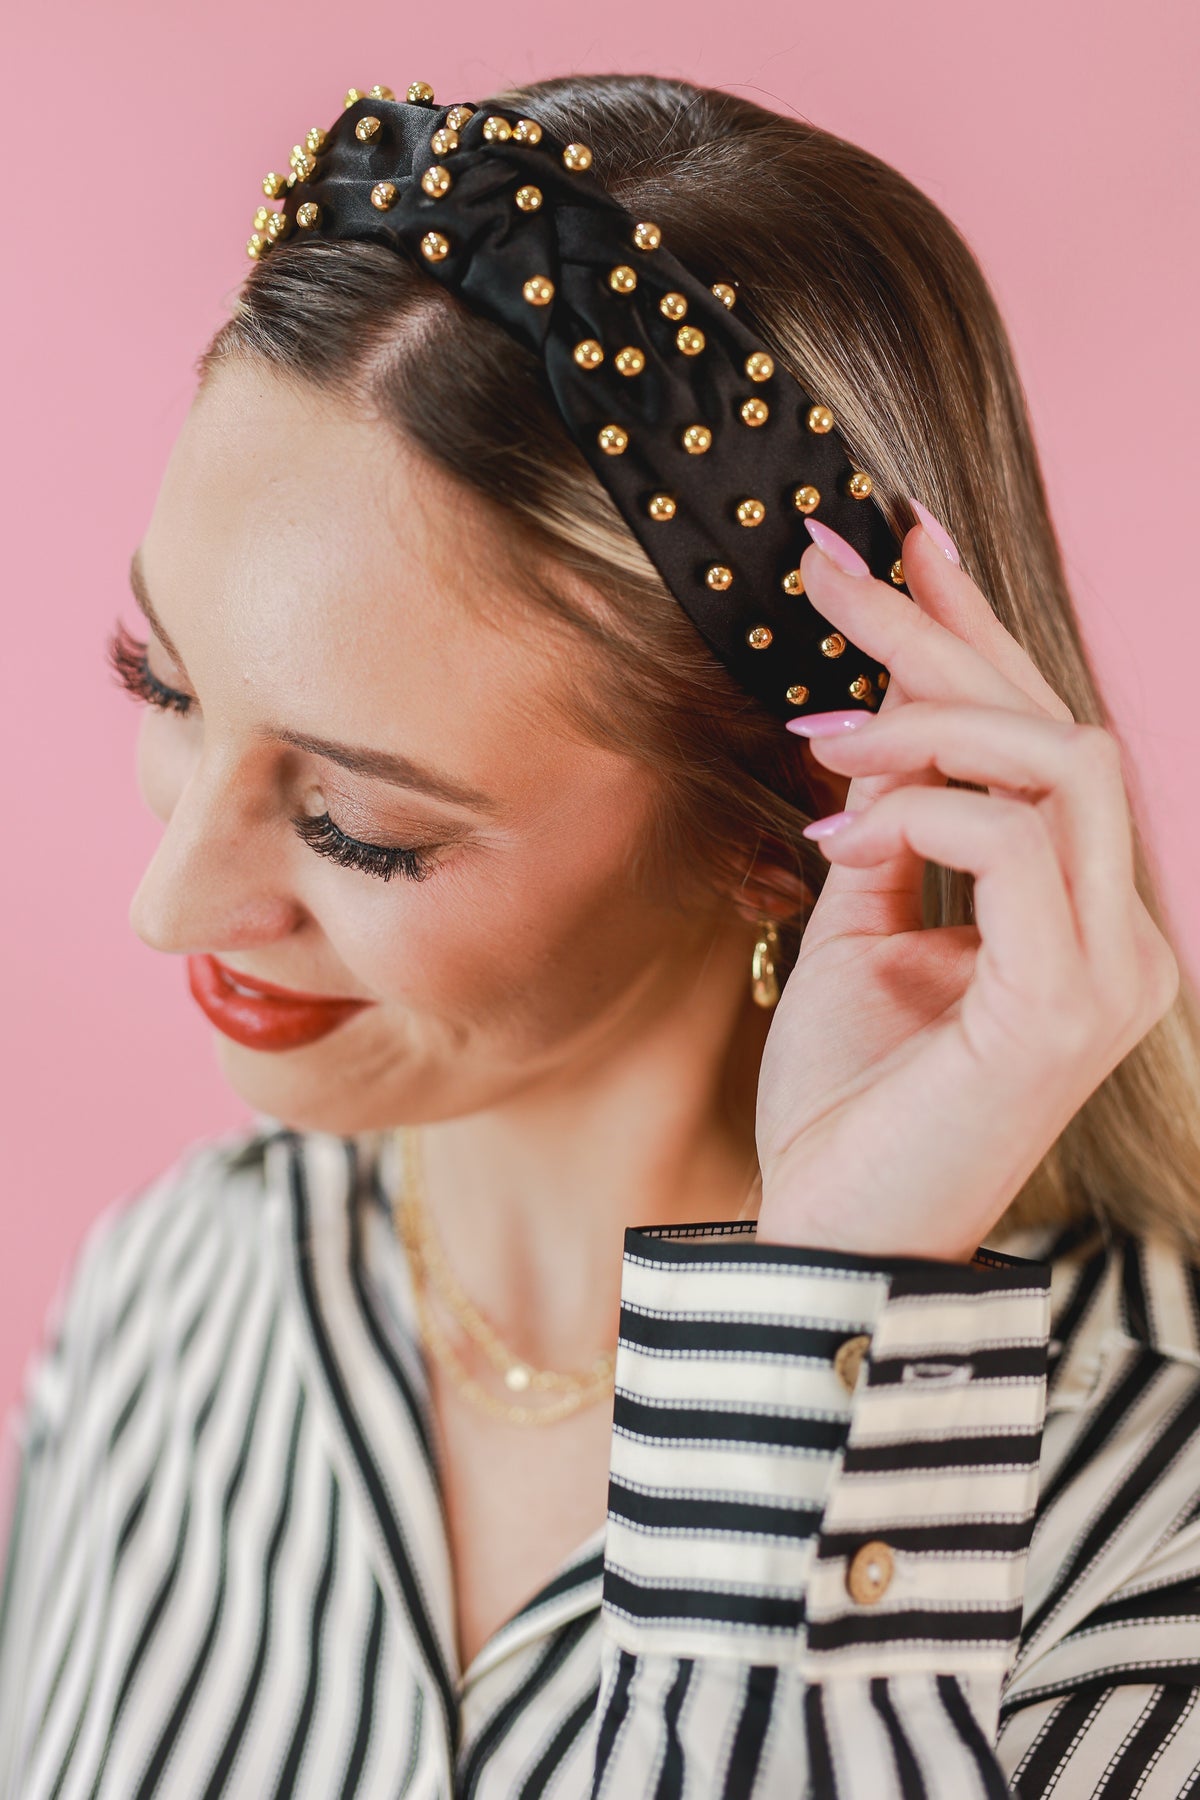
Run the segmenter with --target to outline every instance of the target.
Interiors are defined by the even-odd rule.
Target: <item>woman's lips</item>
[[[230,1038],[250,1048],[265,1050],[287,1050],[313,1043],[374,1002],[307,995],[229,971],[212,955],[197,955],[186,958],[190,992],[211,1022]],[[254,989],[254,994],[239,992],[232,982],[236,981]]]

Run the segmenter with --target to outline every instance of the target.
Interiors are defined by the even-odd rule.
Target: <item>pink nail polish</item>
[[[870,576],[869,566],[857,551],[844,538],[827,526],[811,518],[806,518],[804,522],[817,547],[846,574],[854,576]]]
[[[840,812],[815,820],[803,829],[802,836],[811,839],[819,839],[827,837],[839,831],[848,823],[859,816],[857,809]]]
[[[961,567],[961,559],[958,549],[950,535],[932,513],[913,497],[909,496],[910,503],[922,526],[950,561]]]
[[[855,729],[875,715],[864,710],[813,713],[791,719],[786,722],[786,729],[806,737],[824,737]]]

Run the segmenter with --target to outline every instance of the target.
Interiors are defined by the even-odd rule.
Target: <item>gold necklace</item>
[[[518,1425],[549,1424],[559,1420],[612,1391],[616,1351],[598,1354],[589,1370],[579,1373],[537,1368],[514,1354],[467,1295],[449,1265],[428,1217],[416,1128],[401,1125],[394,1131],[401,1153],[404,1178],[391,1206],[394,1227],[408,1254],[419,1327],[425,1343],[467,1399],[492,1416]],[[544,1405],[525,1405],[498,1398],[470,1374],[450,1339],[433,1316],[426,1290],[433,1289],[499,1374],[510,1392],[556,1391],[561,1397]],[[737,1217],[745,1218],[756,1180]]]

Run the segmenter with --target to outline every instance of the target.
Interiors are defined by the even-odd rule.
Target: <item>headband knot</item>
[[[349,91],[345,108],[329,129],[314,128],[293,150],[290,176],[267,175],[263,191],[280,201],[248,243],[256,258],[287,237],[374,241],[414,260],[473,311],[491,320],[538,357],[563,423],[672,593],[732,676],[776,716],[878,703],[888,672],[830,627],[806,599],[798,564],[810,540],[803,521],[814,513],[854,545],[875,574],[903,584],[897,542],[872,495],[872,477],[851,459],[828,404],[807,393],[738,314],[736,284],[704,281],[674,255],[659,224],[632,216],[591,172],[592,151],[519,114],[458,104],[435,108],[429,84],[411,83],[405,102],[383,87]]]

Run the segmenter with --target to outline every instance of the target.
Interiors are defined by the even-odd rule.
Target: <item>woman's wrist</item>
[[[850,1208],[839,1218],[822,1217],[809,1208],[803,1210],[765,1190],[756,1221],[756,1240],[760,1243],[865,1256],[891,1257],[902,1256],[965,1264],[971,1261],[978,1245],[947,1234],[930,1235],[929,1240],[900,1242],[870,1230],[868,1221],[862,1222],[866,1229],[856,1228],[858,1222]]]

